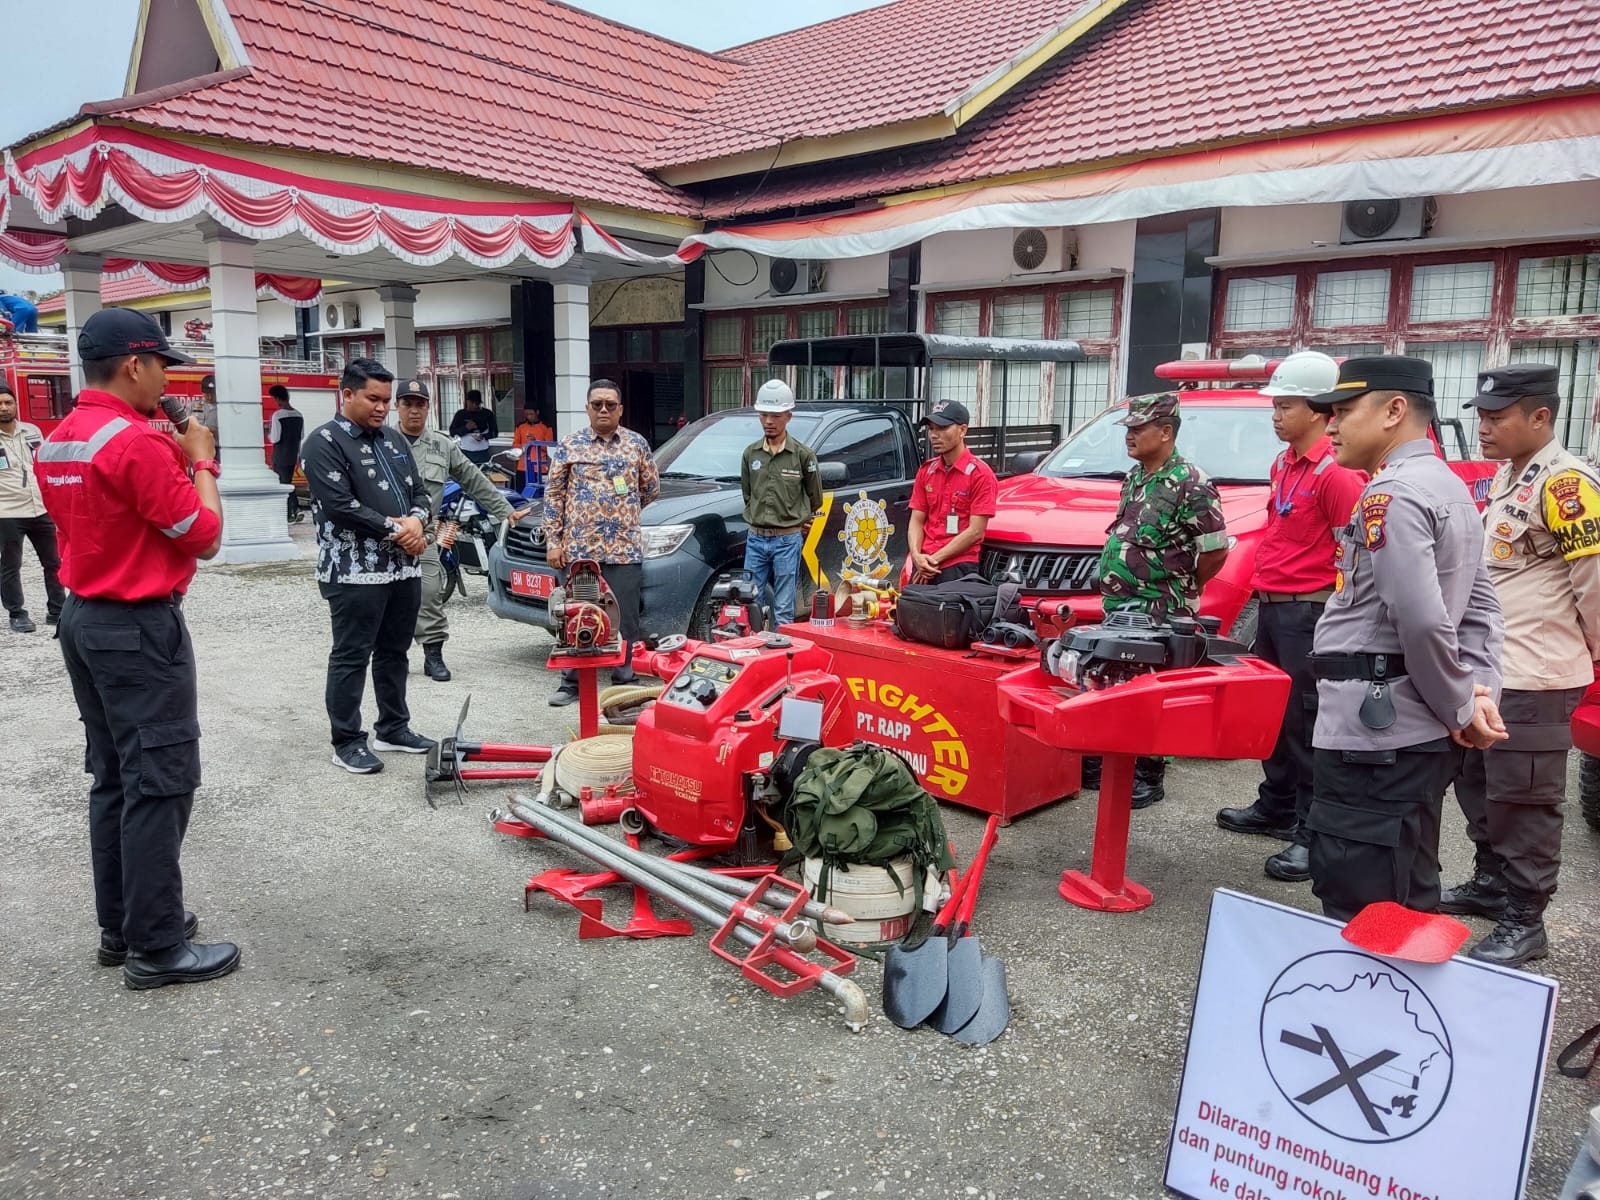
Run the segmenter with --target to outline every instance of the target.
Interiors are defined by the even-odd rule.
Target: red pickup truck
[[[989,523],[981,562],[988,579],[1009,575],[1021,581],[1025,598],[1065,600],[1080,624],[1099,620],[1098,559],[1119,500],[1121,483],[1130,465],[1119,420],[1126,404],[1110,407],[1045,456],[1019,455],[1011,466],[1027,471],[1001,480],[996,515]],[[1179,452],[1203,469],[1217,487],[1225,514],[1230,551],[1223,569],[1202,590],[1200,613],[1217,616],[1234,637],[1247,643],[1255,636],[1256,603],[1250,590],[1256,548],[1265,531],[1270,465],[1282,447],[1271,427],[1271,400],[1259,393],[1279,360],[1241,359],[1165,363],[1156,373],[1182,394]],[[1497,464],[1469,458],[1460,422],[1445,421],[1434,439],[1455,450],[1446,456],[1482,506]]]

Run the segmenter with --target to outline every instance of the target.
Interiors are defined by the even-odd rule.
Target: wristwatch
[[[198,460],[191,464],[191,473],[196,474],[203,471],[211,473],[215,479],[220,477],[221,469],[219,461],[214,458]]]

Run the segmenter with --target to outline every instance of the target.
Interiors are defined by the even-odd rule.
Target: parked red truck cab
[[[1131,464],[1124,446],[1124,404],[1111,407],[1074,433],[1028,472],[1001,479],[996,515],[988,524],[982,563],[986,578],[1009,576],[1021,582],[1025,599],[1063,601],[1079,623],[1096,623],[1101,617],[1097,564],[1119,502],[1122,481]],[[1256,551],[1265,530],[1270,491],[1270,466],[1282,447],[1271,427],[1271,400],[1260,392],[1279,360],[1182,361],[1163,365],[1156,373],[1182,395],[1178,451],[1205,472],[1218,489],[1229,537],[1229,553],[1223,568],[1202,590],[1199,613],[1217,617],[1234,638],[1248,643],[1254,637],[1256,605],[1250,590]],[[1450,461],[1453,469],[1468,483],[1481,507],[1496,464],[1467,458],[1457,422],[1455,442],[1462,458]]]

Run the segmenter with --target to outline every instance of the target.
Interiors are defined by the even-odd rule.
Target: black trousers
[[[620,630],[627,656],[623,665],[613,669],[613,674],[620,673],[626,675],[631,669],[633,643],[642,637],[641,610],[642,565],[638,563],[600,563],[601,575],[616,596],[620,612]],[[577,671],[563,670],[561,687],[570,691],[577,690]],[[566,572],[562,571],[562,581],[566,581]]]
[[[374,728],[378,737],[385,739],[409,729],[409,714],[406,698],[409,648],[421,602],[421,579],[413,578],[386,584],[318,584],[322,595],[329,602],[333,639],[326,678],[325,703],[330,721],[332,744],[337,748],[365,739],[366,732],[362,727],[362,705],[369,662],[379,716]]]
[[[169,602],[129,603],[88,599],[69,595],[61,613],[59,633],[65,664],[86,735],[85,769],[92,777],[89,799],[89,827],[98,925],[120,935],[133,951],[157,951],[181,942],[184,907],[179,855],[200,777],[196,677],[191,641],[179,606]]]
[[[58,617],[63,607],[66,592],[57,578],[60,564],[55,525],[47,513],[35,517],[19,518],[0,518],[0,601],[11,615],[25,611],[26,605],[21,582],[21,570],[24,538],[31,543],[40,562],[44,577],[49,615]]]
[[[1307,820],[1312,888],[1328,916],[1347,922],[1368,904],[1386,899],[1423,913],[1436,909],[1440,893],[1438,851],[1443,793],[1454,772],[1456,757],[1447,738],[1433,743],[1390,751],[1343,751],[1318,748],[1314,751],[1314,796]]]
[[[1309,845],[1309,833],[1303,828],[1313,796],[1313,736],[1317,707],[1317,687],[1309,662],[1316,625],[1325,608],[1323,602],[1261,602],[1254,653],[1291,677],[1291,691],[1272,755],[1263,763],[1264,778],[1259,788],[1256,809],[1294,827],[1296,843]]]
[[[1480,860],[1488,858],[1509,888],[1543,905],[1555,893],[1559,869],[1568,758],[1571,745],[1570,718],[1586,689],[1577,688],[1539,692],[1505,689],[1499,709],[1510,737],[1489,751],[1458,750],[1460,765],[1455,780],[1455,792]]]

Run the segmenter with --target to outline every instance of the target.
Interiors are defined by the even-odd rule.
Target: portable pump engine
[[[650,827],[666,839],[699,846],[737,847],[740,857],[758,862],[804,761],[819,744],[847,744],[842,725],[843,685],[831,671],[832,655],[809,641],[770,633],[716,642],[688,641],[670,651],[645,651],[635,657],[639,669],[668,681],[663,695],[640,715],[634,736],[633,773],[638,796],[636,816],[628,817],[635,828]],[[820,741],[779,735],[784,700],[818,701],[821,705]]]
[[[761,602],[761,589],[754,580],[741,574],[721,577],[713,586],[710,597],[715,607],[715,617],[711,633],[714,640],[726,640],[748,636],[764,627],[766,614]]]
[[[1249,652],[1247,647],[1219,636],[1220,623],[1216,617],[1173,617],[1166,625],[1156,625],[1147,613],[1123,610],[1110,614],[1102,624],[1070,629],[1061,638],[1050,641],[1043,650],[1042,665],[1046,672],[1083,691],[1097,691],[1153,672],[1212,664],[1226,664]]]
[[[557,653],[570,655],[601,654],[615,649],[620,627],[620,610],[616,597],[602,576],[597,561],[579,560],[570,564],[564,584],[552,591],[548,604],[549,622],[557,644]]]

